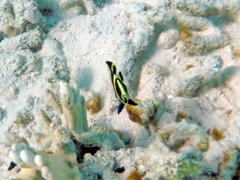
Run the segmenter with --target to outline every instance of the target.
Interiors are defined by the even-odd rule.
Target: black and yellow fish
[[[106,61],[107,64],[109,68],[111,73],[111,77],[112,83],[114,90],[116,98],[120,101],[120,103],[118,107],[118,115],[121,112],[125,104],[127,103],[134,106],[138,105],[133,100],[129,99],[129,95],[127,89],[127,88],[123,82],[123,77],[121,71],[117,72],[116,66],[111,62],[110,61]]]

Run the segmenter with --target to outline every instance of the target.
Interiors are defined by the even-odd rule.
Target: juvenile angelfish
[[[123,82],[123,77],[121,71],[117,72],[116,66],[111,62],[110,61],[106,61],[107,64],[109,68],[111,73],[111,77],[112,83],[114,90],[116,98],[120,101],[120,103],[118,107],[118,115],[121,112],[125,104],[127,103],[134,106],[138,105],[133,100],[129,99],[129,95],[127,89],[127,88]]]

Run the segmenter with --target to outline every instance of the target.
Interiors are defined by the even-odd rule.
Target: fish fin
[[[139,105],[133,101],[134,100],[129,99],[128,101],[128,105],[129,104],[134,106]]]
[[[116,74],[117,70],[115,65],[111,62],[110,61],[106,61],[106,63],[108,66],[110,70],[113,74]]]
[[[120,70],[119,75],[120,78],[123,82],[123,77],[121,72]]]
[[[124,106],[123,102],[122,104],[121,102],[118,107],[118,113],[119,115],[122,110]]]
[[[106,63],[110,68],[113,63],[109,61],[106,61]]]
[[[12,161],[11,162],[8,168],[8,171],[10,171],[16,166],[18,165]]]

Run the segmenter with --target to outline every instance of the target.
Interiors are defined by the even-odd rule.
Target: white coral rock
[[[168,49],[173,47],[177,42],[179,39],[179,31],[176,29],[171,29],[167,30],[161,33],[158,38],[158,44],[160,48]]]
[[[222,61],[220,57],[218,56],[210,56],[208,57],[203,57],[196,59],[197,63],[196,65],[190,64],[189,65],[183,73],[181,77],[176,81],[175,82],[176,84],[172,84],[172,86],[176,85],[177,84],[177,87],[175,87],[175,91],[176,91],[178,95],[185,96],[192,96],[196,94],[201,88],[210,88],[212,84],[210,83],[214,81],[214,77],[216,77],[218,71],[219,73],[222,67]]]
[[[0,7],[0,15],[1,13],[0,24],[1,26],[0,31],[4,32],[6,34],[11,37],[12,35],[14,36],[22,32],[26,32],[28,28],[25,28],[28,26],[34,24],[42,28],[45,26],[45,21],[38,9],[37,3],[33,0],[19,0],[11,1],[5,0],[1,2]],[[16,31],[15,33],[8,31]]]

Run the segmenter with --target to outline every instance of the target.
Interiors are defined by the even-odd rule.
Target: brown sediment
[[[127,180],[141,180],[142,178],[139,172],[135,169],[128,175]]]
[[[130,105],[128,104],[126,104],[126,109],[130,120],[137,123],[141,125],[143,125],[146,123],[140,118],[142,117],[140,117],[142,113],[141,112],[139,107]]]
[[[211,134],[212,134],[212,136],[214,140],[218,141],[224,138],[224,136],[222,132],[217,128],[214,128]]]
[[[94,96],[88,100],[86,100],[86,106],[87,110],[91,112],[93,114],[94,114],[100,111],[101,107],[101,100],[99,95],[95,95],[97,96]]]
[[[179,36],[181,41],[186,41],[188,38],[193,36],[192,32],[186,27],[182,26],[180,30],[180,36]]]
[[[187,64],[186,69],[187,70],[188,70],[194,67],[194,65],[192,64]]]
[[[231,117],[233,113],[233,111],[234,110],[230,109],[226,111],[227,117]]]
[[[16,28],[12,26],[7,25],[6,27],[5,25],[4,32],[8,37],[13,37],[19,34],[19,30]]]
[[[194,117],[190,116],[183,112],[179,112],[177,113],[176,122],[180,122],[184,119],[192,120],[193,118]]]

